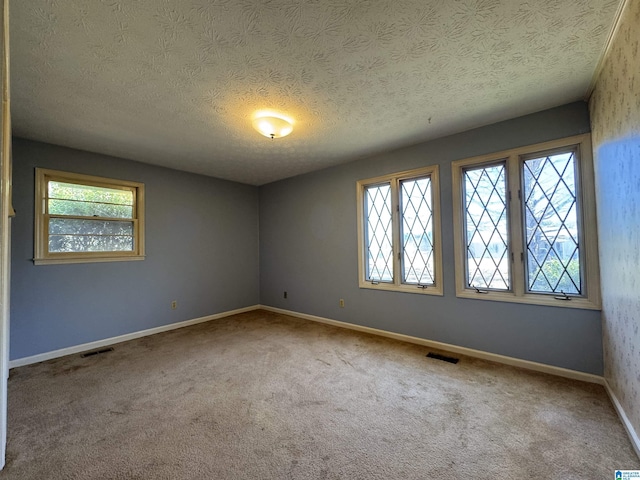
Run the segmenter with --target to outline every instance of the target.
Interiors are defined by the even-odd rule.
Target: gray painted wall
[[[261,303],[267,305],[371,327],[600,375],[603,369],[600,311],[595,311],[462,299],[455,297],[454,272],[451,171],[450,163],[454,160],[583,133],[591,131],[586,103],[579,102],[554,109],[496,124],[313,173],[269,184],[260,188],[260,247]],[[435,164],[440,164],[445,297],[358,289],[357,272],[356,181],[393,172]],[[339,298],[345,298],[345,308],[339,308]],[[288,299],[283,299],[283,291],[288,291]]]
[[[13,223],[12,241],[11,360],[75,345],[253,305],[259,303],[258,188],[96,154],[14,138],[13,153],[14,204],[17,214]],[[145,261],[33,266],[34,166],[143,182],[146,196],[146,257]],[[170,302],[178,300],[178,309],[170,310]]]

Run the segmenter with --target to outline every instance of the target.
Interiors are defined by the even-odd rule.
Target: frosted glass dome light
[[[255,115],[253,119],[253,125],[256,130],[263,135],[271,139],[284,137],[290,134],[293,129],[293,122],[288,118],[272,112],[263,112]]]

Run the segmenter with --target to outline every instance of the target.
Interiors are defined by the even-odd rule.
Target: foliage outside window
[[[600,301],[593,175],[589,134],[571,138],[459,161],[453,162],[454,214],[457,295],[462,297],[567,306],[582,308],[599,308]]]
[[[442,295],[442,281],[438,166],[359,181],[358,186],[359,275],[359,287]]]
[[[36,182],[35,243],[34,262],[38,264],[144,260],[144,185],[139,183],[36,168]]]

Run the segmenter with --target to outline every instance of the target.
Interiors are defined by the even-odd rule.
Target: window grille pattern
[[[505,163],[464,170],[464,185],[467,273],[467,284],[472,287],[491,289],[510,290],[510,276],[508,246],[507,195],[505,171]]]
[[[583,134],[452,162],[455,266],[456,293],[457,297],[586,309],[601,309],[595,197],[595,185],[590,134]]]
[[[391,187],[389,183],[380,185],[369,186],[365,189],[366,253],[366,280],[377,281],[389,282],[393,281],[393,255]]]
[[[405,180],[400,182],[400,197],[402,217],[401,237],[402,241],[402,282],[423,285],[434,284],[435,278],[434,274],[433,217],[431,181],[430,176],[425,178]]]
[[[524,161],[524,187],[527,269],[527,286],[530,292],[563,293],[578,295],[582,293],[578,226],[575,153],[571,151],[532,159]]]

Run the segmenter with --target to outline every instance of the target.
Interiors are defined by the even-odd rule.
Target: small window
[[[38,264],[144,260],[144,184],[37,168],[36,173],[35,206],[35,242],[34,263]]]
[[[571,138],[459,161],[453,162],[454,214],[457,295],[461,297],[598,309],[600,301],[593,175],[589,134]]]
[[[360,287],[442,295],[442,280],[440,232],[438,166],[410,171],[358,182],[358,207]]]

